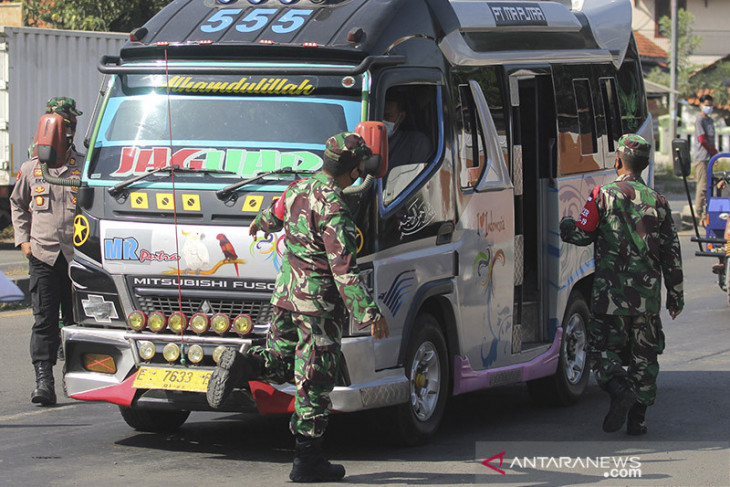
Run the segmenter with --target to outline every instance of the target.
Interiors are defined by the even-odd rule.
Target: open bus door
[[[550,225],[550,194],[553,187],[553,175],[556,153],[556,116],[552,78],[549,67],[542,68],[519,69],[509,74],[510,102],[512,109],[512,154],[511,175],[515,185],[515,232],[516,258],[515,298],[513,319],[522,343],[520,349],[524,351],[552,340],[555,330],[548,330],[549,304],[548,287],[550,275],[557,276],[557,259],[548,260],[547,230]]]
[[[481,327],[463,327],[461,338],[471,369],[480,370],[502,366],[510,362],[512,351],[512,312],[514,270],[512,265],[514,252],[513,243],[513,190],[494,123],[481,86],[473,79],[459,79],[458,89],[459,109],[457,116],[458,155],[456,166],[459,206],[459,224],[457,230],[463,233],[459,252],[460,270],[457,281],[460,303],[460,318],[462,323],[482,323]]]

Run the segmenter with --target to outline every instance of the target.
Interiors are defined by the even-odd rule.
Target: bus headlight
[[[155,353],[155,346],[152,342],[146,341],[140,341],[138,344],[138,350],[140,357],[144,360],[150,360],[154,357]]]
[[[228,332],[230,328],[230,318],[225,314],[220,313],[214,315],[211,320],[211,327],[216,334],[222,335]]]
[[[159,311],[155,311],[149,314],[148,321],[148,328],[153,332],[157,333],[165,329],[167,324],[165,314]]]
[[[195,333],[199,335],[203,333],[208,330],[209,326],[209,318],[203,313],[197,313],[192,316],[190,323],[190,327]]]
[[[203,360],[204,356],[204,351],[202,347],[198,344],[193,344],[195,345],[190,346],[187,352],[187,356],[191,363],[199,363]]]
[[[187,325],[187,319],[185,315],[181,312],[175,312],[170,315],[168,321],[168,325],[169,329],[178,334],[182,334]]]
[[[235,332],[240,335],[246,335],[250,333],[253,328],[253,324],[250,316],[244,314],[236,316],[233,322],[233,327]]]
[[[168,343],[163,350],[163,355],[165,359],[169,362],[173,362],[177,360],[180,356],[180,349],[178,345],[173,343]]]
[[[147,317],[142,311],[136,310],[127,315],[127,320],[129,328],[135,331],[140,331],[144,329],[147,323]]]
[[[216,364],[218,363],[222,354],[227,348],[226,346],[222,345],[220,345],[214,349],[212,356],[213,359]]]

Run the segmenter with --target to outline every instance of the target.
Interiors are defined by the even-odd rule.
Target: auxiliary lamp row
[[[147,329],[153,332],[158,333],[168,329],[177,334],[182,334],[184,330],[188,329],[199,335],[204,333],[210,329],[219,335],[223,335],[232,329],[237,334],[241,336],[248,335],[254,328],[252,318],[246,314],[239,314],[232,321],[227,314],[219,313],[209,317],[204,313],[196,313],[189,320],[183,312],[175,312],[167,316],[162,312],[158,311],[151,312],[149,316],[139,310],[134,310],[127,317],[127,325],[131,330],[140,331]]]
[[[187,351],[187,358],[191,363],[198,364],[205,358],[205,352],[202,346],[198,344],[194,344],[190,346],[182,347],[175,343],[167,343],[162,350],[162,355],[167,362],[172,363],[176,362],[185,352],[185,348]],[[157,354],[157,347],[153,342],[147,341],[140,341],[137,346],[139,355],[142,360],[149,361]],[[217,364],[222,354],[228,347],[219,344],[212,353],[212,359]]]

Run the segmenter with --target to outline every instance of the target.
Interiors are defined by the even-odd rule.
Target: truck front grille
[[[189,319],[193,314],[201,312],[209,315],[220,313],[229,315],[231,319],[240,314],[246,314],[250,316],[254,324],[270,324],[272,313],[272,306],[268,300],[243,300],[209,299],[187,298],[183,297],[181,301],[174,297],[160,296],[143,296],[135,295],[136,307],[147,314],[153,311],[161,311],[167,316],[174,312],[182,311]]]

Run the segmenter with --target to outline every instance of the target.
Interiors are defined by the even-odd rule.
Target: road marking
[[[0,422],[10,421],[27,417],[34,416],[42,414],[52,413],[55,411],[59,411],[63,408],[53,407],[45,407],[47,408],[42,408],[35,411],[24,412],[12,415],[4,416],[0,416]]]
[[[26,310],[12,311],[0,313],[0,317],[24,316],[31,315],[32,313],[32,309],[24,309]]]

